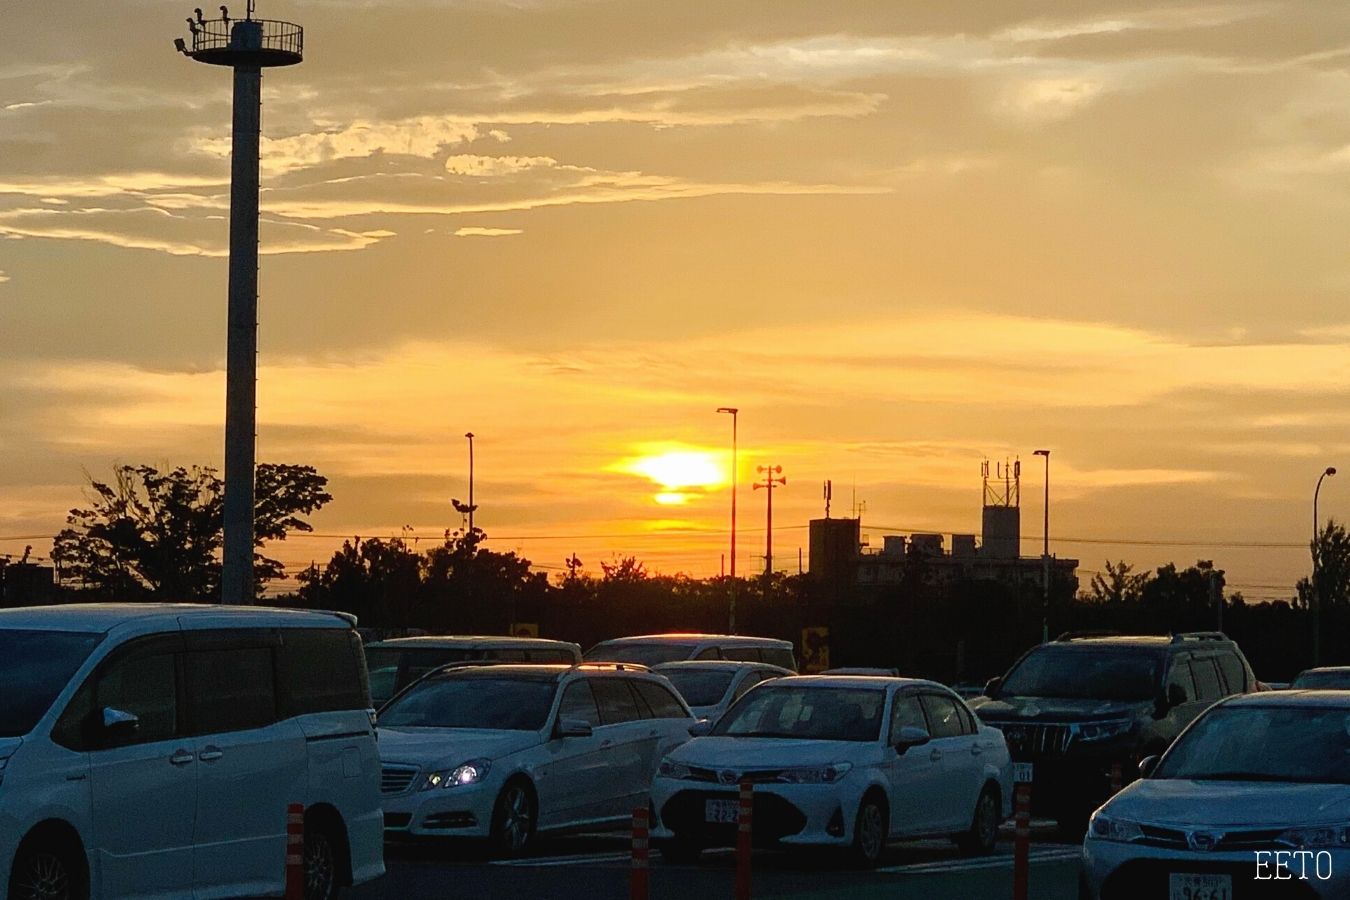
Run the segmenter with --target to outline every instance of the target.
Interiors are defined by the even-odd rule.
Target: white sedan
[[[746,780],[754,786],[753,833],[758,843],[847,847],[861,865],[875,864],[889,839],[949,835],[973,852],[991,851],[999,823],[1011,813],[1012,765],[1001,731],[981,724],[958,695],[936,682],[899,678],[832,676],[802,676],[774,680],[757,686],[737,702],[709,732],[676,749],[663,759],[651,792],[656,818],[651,837],[673,859],[695,858],[704,848],[735,843],[738,784]]]

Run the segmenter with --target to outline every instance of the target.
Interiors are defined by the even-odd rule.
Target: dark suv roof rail
[[[635,663],[583,662],[572,665],[571,669],[611,670],[616,671],[651,672],[650,667]]]
[[[1085,631],[1069,631],[1062,633],[1056,638],[1056,642],[1066,642],[1078,639],[1113,637],[1122,636],[1122,632],[1111,630],[1087,630]]]
[[[1171,643],[1180,643],[1188,641],[1226,641],[1231,640],[1225,633],[1217,631],[1197,631],[1172,634]]]

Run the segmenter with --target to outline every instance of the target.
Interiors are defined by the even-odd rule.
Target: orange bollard
[[[740,785],[738,814],[737,865],[735,889],[735,900],[750,900],[751,892],[751,865],[753,802],[753,790],[750,781],[742,781]]]
[[[304,824],[304,808],[302,804],[289,804],[287,808],[286,829],[287,842],[285,860],[285,900],[304,900],[305,880],[303,842]]]
[[[1031,791],[1031,784],[1027,782],[1017,782],[1014,788],[1015,810],[1014,875],[1013,896],[1014,900],[1028,900]]]
[[[633,809],[632,820],[630,900],[648,900],[649,892],[649,812],[645,806]]]
[[[1118,762],[1112,764],[1110,776],[1110,788],[1112,796],[1117,793],[1122,789],[1122,765]]]

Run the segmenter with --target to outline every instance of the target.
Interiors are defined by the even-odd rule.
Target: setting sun
[[[724,468],[723,454],[704,450],[663,445],[658,447],[643,448],[640,455],[622,461],[615,466],[616,470],[646,478],[663,489],[653,497],[660,505],[683,505],[707,490],[726,484],[729,480]]]

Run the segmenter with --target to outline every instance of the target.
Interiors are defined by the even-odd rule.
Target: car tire
[[[985,786],[978,799],[973,814],[970,828],[956,837],[956,842],[963,851],[971,854],[988,855],[994,851],[1000,821],[999,796],[995,787],[991,784]]]
[[[26,841],[20,848],[14,859],[8,886],[8,897],[12,900],[89,900],[89,890],[84,861],[74,848],[44,841]]]
[[[500,793],[495,804],[490,829],[490,844],[495,855],[513,857],[522,856],[532,843],[537,821],[537,804],[534,793],[529,783],[520,777],[507,782]]]
[[[694,864],[700,860],[704,847],[694,839],[677,837],[663,841],[658,845],[658,849],[664,861],[674,864]]]
[[[852,844],[850,854],[853,863],[860,867],[869,868],[877,865],[886,846],[888,833],[887,812],[884,801],[879,795],[874,793],[863,796],[855,819]]]
[[[307,823],[303,839],[304,900],[334,900],[340,889],[340,867],[339,855],[341,843],[326,826]]]

